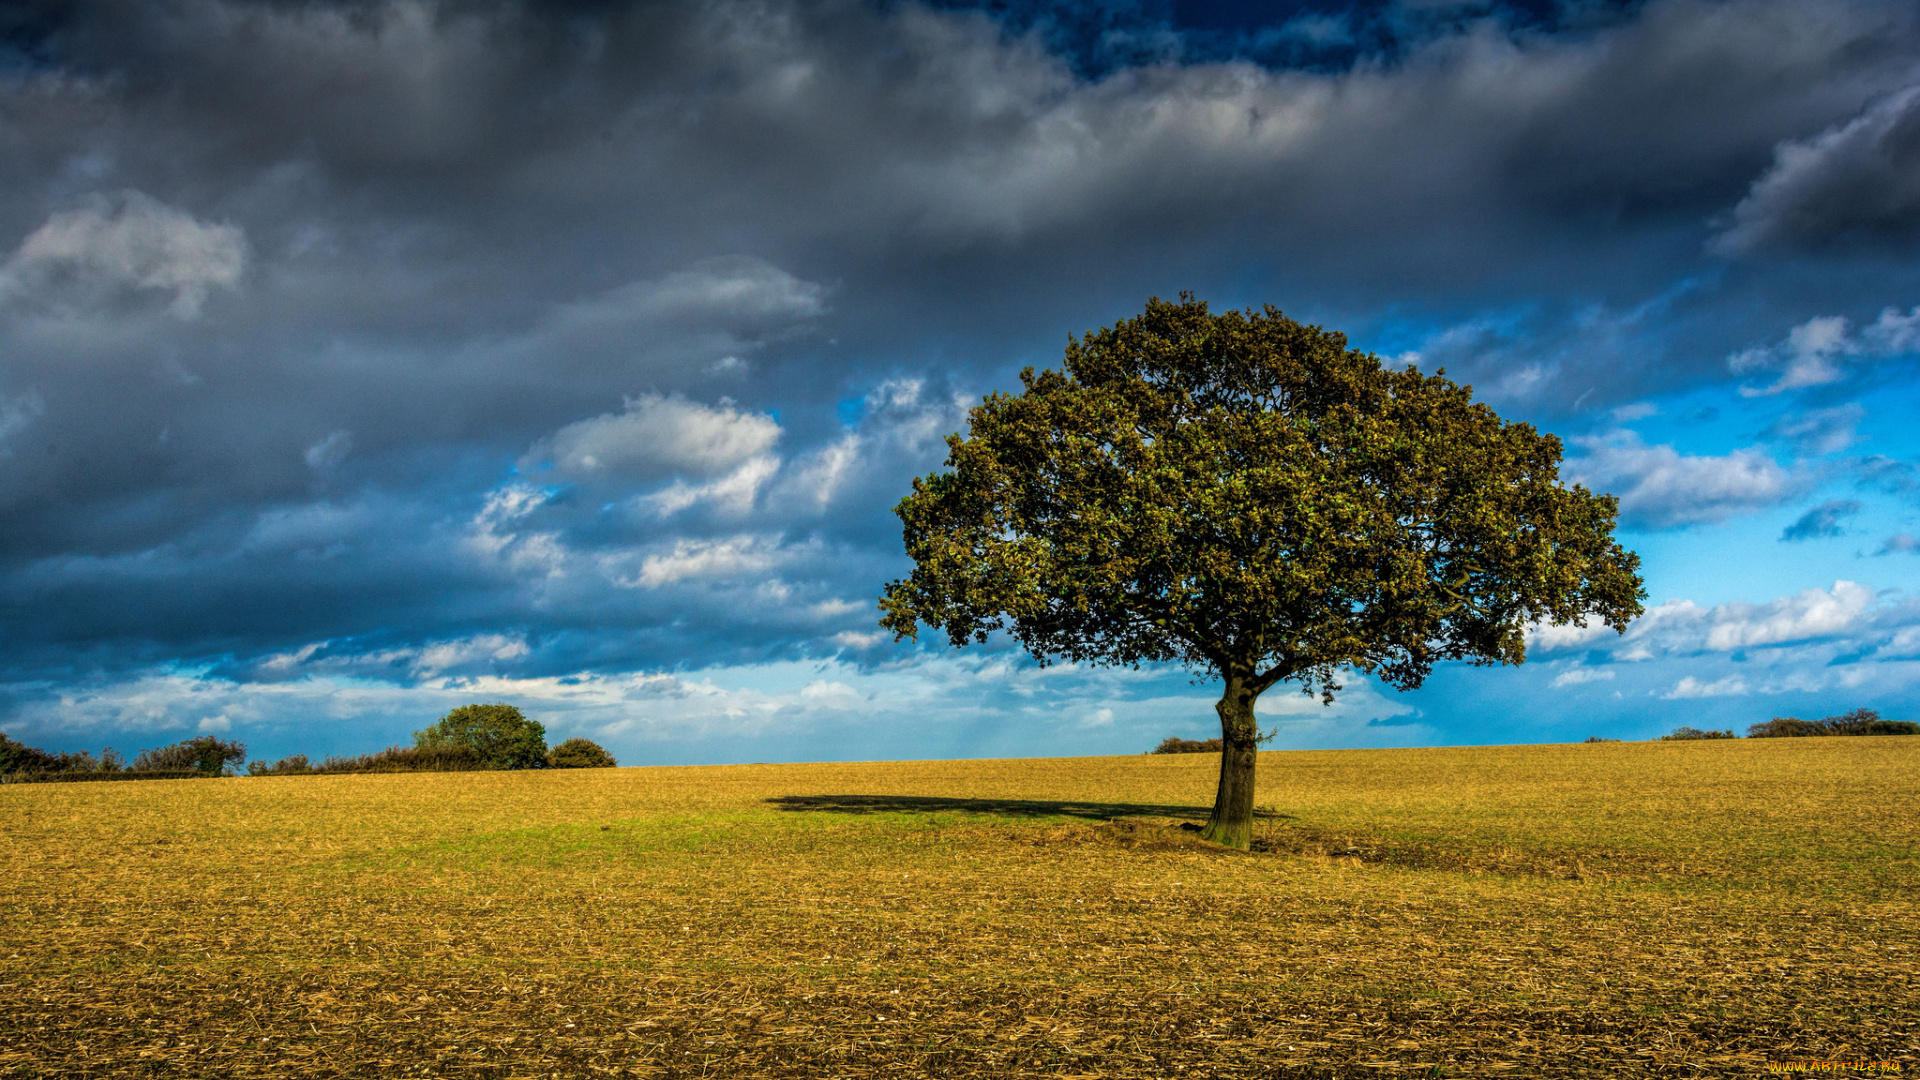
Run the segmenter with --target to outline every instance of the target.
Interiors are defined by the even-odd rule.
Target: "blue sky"
[[[244,741],[256,757],[361,752],[397,743],[459,703],[501,700],[637,763],[1124,753],[1213,728],[1213,688],[1180,670],[1042,669],[1000,643],[966,650],[891,642],[876,630],[875,596],[906,569],[892,508],[981,396],[1059,358],[1067,338],[1189,289],[1219,309],[1272,303],[1394,361],[1447,370],[1501,412],[1562,436],[1566,477],[1621,497],[1623,542],[1642,555],[1649,611],[1625,636],[1543,628],[1522,668],[1446,668],[1404,695],[1357,676],[1331,709],[1277,687],[1259,705],[1281,748],[1624,739],[1870,707],[1898,719],[1920,716],[1920,81],[1920,12],[1907,3],[1665,0],[1636,3],[606,3],[162,1],[16,5],[0,24],[0,731],[48,749],[137,749],[204,732]]]

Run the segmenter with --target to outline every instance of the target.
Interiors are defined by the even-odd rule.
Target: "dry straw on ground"
[[[338,776],[0,787],[0,1074],[82,1076],[1182,1077],[1738,1075],[1790,1060],[1893,1060],[1918,1070],[1915,898],[1920,739],[1864,739],[1264,754],[1257,853],[1213,849],[1177,826],[1203,817],[1214,757],[594,770],[544,773]]]

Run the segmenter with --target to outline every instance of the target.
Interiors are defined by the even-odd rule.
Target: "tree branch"
[[[1256,694],[1262,693],[1276,683],[1292,677],[1299,669],[1290,656],[1249,681],[1249,684]]]

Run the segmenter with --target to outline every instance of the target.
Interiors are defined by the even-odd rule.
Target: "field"
[[[1885,737],[1263,754],[1257,853],[1215,850],[1174,825],[1204,818],[1218,758],[1192,756],[265,778],[0,787],[0,1075],[159,1076],[1179,1077],[1745,1075],[1807,1062],[1868,1062],[1913,1073],[1920,1044],[1920,739]]]

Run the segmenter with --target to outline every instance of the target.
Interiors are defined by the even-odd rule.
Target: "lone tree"
[[[416,747],[423,750],[446,749],[464,749],[476,755],[483,769],[511,770],[546,767],[547,750],[544,725],[526,718],[515,706],[503,704],[470,704],[453,710],[431,727],[414,733]]]
[[[1444,375],[1383,368],[1377,357],[1348,348],[1344,336],[1286,318],[1275,308],[1216,316],[1186,293],[1179,304],[1150,299],[1143,314],[1067,343],[1064,372],[1023,370],[1020,394],[992,394],[972,410],[968,436],[949,436],[948,470],[919,479],[897,508],[914,573],[885,587],[881,625],[900,638],[916,637],[920,623],[942,630],[956,648],[1005,629],[1043,665],[1055,658],[1100,664],[1176,661],[1225,685],[1217,707],[1224,741],[1216,800],[1203,836],[1241,850],[1250,847],[1258,730],[1253,705],[1264,690],[1288,680],[1331,705],[1341,668],[1369,673],[1402,690],[1419,686],[1438,660],[1520,664],[1529,623],[1583,624],[1591,614],[1620,631],[1643,609],[1637,557],[1612,540],[1618,501],[1559,481],[1560,441],[1523,423],[1507,423]]]

